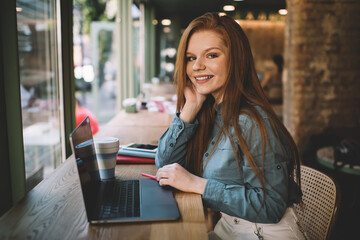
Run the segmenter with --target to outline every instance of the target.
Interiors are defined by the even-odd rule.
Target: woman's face
[[[228,49],[224,43],[220,34],[214,31],[208,30],[205,30],[196,32],[190,37],[186,54],[187,61],[186,64],[186,71],[187,75],[200,94],[212,94],[218,103],[222,101],[222,88],[224,87],[228,74],[228,68],[227,64],[228,56]]]

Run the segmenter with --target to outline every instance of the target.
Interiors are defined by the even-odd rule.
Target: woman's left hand
[[[165,166],[161,168],[157,171],[156,177],[159,182],[160,186],[168,185],[185,192],[192,192],[196,193],[203,194],[207,180],[207,179],[202,178],[192,174],[185,169],[177,163],[173,163],[175,164],[170,164]]]

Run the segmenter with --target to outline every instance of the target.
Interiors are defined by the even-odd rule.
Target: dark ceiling
[[[242,12],[251,11],[255,13],[262,11],[267,13],[272,12],[277,12],[279,9],[286,8],[286,0],[246,0],[242,1],[224,0],[147,0],[146,2],[150,3],[155,5],[156,11],[156,16],[158,19],[169,18],[181,18],[183,27],[187,25],[190,21],[196,17],[201,15],[206,12],[218,12],[223,11],[222,7],[227,4],[233,4],[236,8],[235,12],[228,12],[229,15],[236,14],[236,12]]]

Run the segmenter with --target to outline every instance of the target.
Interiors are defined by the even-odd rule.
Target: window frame
[[[0,203],[0,216],[13,206],[25,196],[26,188],[23,137],[21,110],[20,83],[18,52],[17,22],[16,13],[16,0],[8,0],[3,3],[0,12],[0,112],[0,124],[1,128],[0,135],[0,190],[3,194]],[[66,154],[61,162],[65,161],[72,153],[68,136],[75,126],[75,107],[73,63],[72,12],[73,5],[72,1],[66,1],[54,0],[57,5],[57,11],[60,28],[59,33],[59,59],[62,63],[61,73],[59,77],[61,96],[60,100],[63,102],[63,111],[62,122],[64,131],[61,134],[65,142],[64,148]]]

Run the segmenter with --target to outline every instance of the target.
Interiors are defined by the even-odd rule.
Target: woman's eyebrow
[[[222,51],[222,49],[218,47],[211,47],[209,48],[204,50],[204,52],[207,52],[213,50],[218,50]]]
[[[223,51],[221,48],[217,47],[210,47],[206,49],[201,52],[208,52],[212,50],[216,50]],[[188,51],[187,50],[186,55],[189,55],[194,54],[192,53]]]

